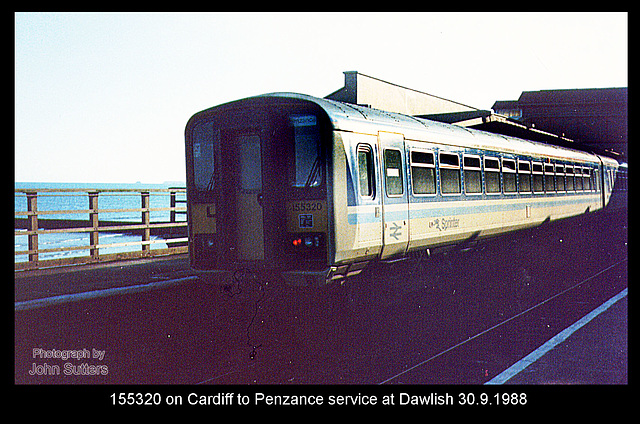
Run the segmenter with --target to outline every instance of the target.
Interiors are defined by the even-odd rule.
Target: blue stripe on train
[[[463,215],[481,213],[491,213],[523,210],[525,203],[508,202],[504,203],[484,205],[480,206],[474,203],[469,205],[462,206],[433,208],[416,210],[409,211],[412,219],[431,218],[445,216]],[[577,204],[590,203],[594,201],[593,197],[589,198],[576,199],[575,197],[550,201],[537,201],[528,203],[532,208],[547,207],[554,207],[563,206],[569,204]],[[381,221],[382,217],[376,217],[374,212],[361,212],[359,213],[349,213],[347,217],[349,225],[372,223]],[[394,211],[385,213],[387,220],[392,221],[406,219],[407,211]]]

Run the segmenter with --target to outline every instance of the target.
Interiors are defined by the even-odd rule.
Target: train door
[[[261,140],[259,134],[251,133],[240,133],[235,136],[234,144],[237,146],[238,164],[237,180],[234,184],[235,188],[236,246],[238,258],[244,260],[264,260],[264,228],[262,198],[262,167]]]
[[[383,248],[380,259],[385,259],[403,255],[406,251],[409,238],[409,232],[407,180],[407,175],[405,163],[405,143],[403,134],[379,132],[378,139],[383,186],[382,205],[383,231]]]

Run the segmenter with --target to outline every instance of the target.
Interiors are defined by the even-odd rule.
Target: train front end
[[[327,181],[332,133],[328,116],[317,104],[294,95],[254,97],[218,106],[195,114],[188,123],[185,131],[190,265],[200,275],[220,280],[239,270],[254,272],[276,272],[295,284],[318,284],[318,277],[327,269],[329,246],[329,203],[327,197]]]

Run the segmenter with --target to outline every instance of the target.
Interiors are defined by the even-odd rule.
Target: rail
[[[187,190],[183,188],[151,189],[131,189],[51,188],[23,189],[17,188],[15,192],[16,203],[15,218],[15,236],[28,237],[28,250],[15,250],[15,271],[41,268],[99,262],[184,253],[188,252],[187,222],[176,219],[181,215],[186,215],[186,198],[178,197]],[[49,248],[42,248],[39,242],[41,237],[57,235],[68,235],[74,233],[88,233],[88,244]],[[54,207],[64,202],[47,202],[50,210],[38,210],[38,199],[59,196],[86,197],[88,201],[88,209],[62,209]],[[140,196],[140,207],[121,208],[110,198],[111,206],[117,207],[98,208],[99,200],[108,196]],[[115,233],[141,236],[140,240],[112,243],[99,243],[100,237],[106,233]],[[169,207],[151,207],[151,196],[169,196]],[[159,222],[151,220],[152,212],[162,212],[165,217],[168,210],[169,214],[168,221]],[[56,254],[63,252],[70,252],[67,257],[48,259],[42,257],[46,254]],[[140,250],[103,253],[114,248],[131,249],[131,246],[140,246]],[[141,213],[141,220],[137,222],[122,214]],[[99,214],[120,214],[115,220],[101,219]],[[83,215],[89,219],[68,219],[68,216]],[[27,256],[26,260],[18,261],[18,255]],[[61,215],[65,219],[44,219]],[[84,256],[73,251],[89,251]],[[20,198],[26,197],[26,207],[22,204]],[[177,205],[184,202],[184,206]],[[73,203],[78,204],[76,199]]]

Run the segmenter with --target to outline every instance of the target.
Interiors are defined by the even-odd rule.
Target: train
[[[198,112],[190,118],[185,128],[189,247],[190,267],[201,276],[218,282],[239,271],[279,274],[288,284],[318,287],[347,280],[375,261],[391,262],[543,224],[547,222],[610,208],[625,208],[628,165],[609,156],[487,132],[358,105],[293,93],[272,93],[233,101]]]

